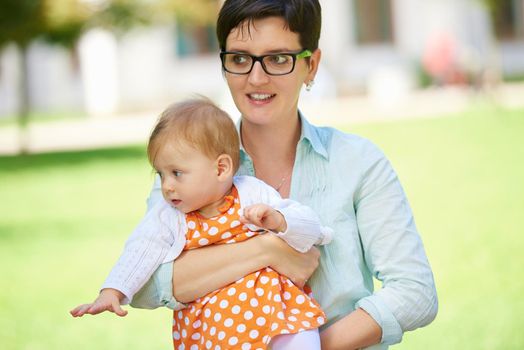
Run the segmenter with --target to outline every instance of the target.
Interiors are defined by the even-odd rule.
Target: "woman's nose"
[[[261,62],[255,62],[250,73],[249,72],[248,81],[253,85],[261,85],[266,83],[269,81],[269,77],[267,73],[264,70],[262,66]]]

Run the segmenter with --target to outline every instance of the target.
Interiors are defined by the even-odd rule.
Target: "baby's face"
[[[179,210],[185,213],[203,209],[215,202],[222,197],[218,180],[218,165],[216,160],[211,159],[200,151],[187,144],[173,143],[169,142],[159,147],[154,163],[154,167],[161,177],[161,187],[164,199],[174,207]]]

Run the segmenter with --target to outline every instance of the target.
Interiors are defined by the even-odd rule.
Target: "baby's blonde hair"
[[[147,153],[149,161],[153,166],[159,147],[167,142],[184,143],[200,151],[211,159],[215,159],[222,154],[227,154],[232,158],[234,173],[239,169],[239,150],[240,146],[238,133],[232,120],[227,113],[214,104],[210,99],[202,97],[185,100],[171,105],[163,111],[149,138]]]

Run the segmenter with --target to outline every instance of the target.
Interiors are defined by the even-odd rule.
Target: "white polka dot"
[[[280,310],[277,314],[277,317],[282,320],[284,320],[284,313],[281,311]]]
[[[252,339],[256,339],[259,335],[259,332],[256,330],[251,330],[249,333],[249,337]]]
[[[290,310],[291,313],[295,315],[300,314],[300,310],[296,308],[292,308],[294,309]]]
[[[209,309],[205,309],[204,314],[205,317],[208,318],[209,318],[211,314],[211,310]]]
[[[233,346],[236,345],[238,342],[238,338],[234,336],[230,338],[228,342],[230,346],[231,345]]]
[[[255,286],[255,282],[254,280],[250,280],[246,282],[246,287],[249,288],[253,288],[254,284]]]
[[[302,295],[298,295],[295,300],[298,305],[299,303],[299,305],[304,303],[305,301],[305,297]]]
[[[203,225],[204,232],[205,231],[207,231],[209,227],[208,224],[204,222]]]
[[[210,304],[214,304],[217,300],[217,296],[216,295],[212,297],[209,301]]]
[[[287,324],[287,326],[290,330],[294,330],[296,328],[291,324]]]
[[[240,225],[240,222],[237,220],[235,220],[231,222],[230,227],[232,228],[236,227]]]
[[[181,333],[182,337],[185,338],[187,337],[187,332],[184,328]]]
[[[218,345],[216,345],[214,349],[215,350],[221,350],[221,347]]]
[[[198,231],[194,231],[193,236],[192,234],[192,238],[196,238],[200,237],[200,232]]]
[[[197,224],[193,221],[189,221],[187,224],[188,228],[191,229],[195,229],[196,225]]]
[[[244,277],[240,278],[240,279],[235,282],[237,283],[242,283],[244,281]]]
[[[238,297],[240,301],[244,301],[247,300],[247,293],[243,292],[241,293],[240,293]]]
[[[306,316],[311,318],[314,317],[314,313],[309,311],[305,313]]]
[[[239,324],[236,329],[238,333],[242,333],[246,331],[246,326],[243,324]]]
[[[203,324],[202,330],[203,328],[203,331],[206,331],[208,329],[208,325],[205,321]]]
[[[220,313],[216,313],[214,316],[214,318],[215,322],[219,322],[222,316]]]
[[[193,326],[194,329],[196,329],[200,327],[201,326],[201,322],[202,321],[198,320],[194,322],[192,326]]]
[[[272,295],[273,295],[271,291],[268,293],[267,299],[270,300],[272,300]]]
[[[255,234],[256,233],[252,231],[248,231],[244,234],[248,237],[253,237]],[[246,229],[247,227],[245,226],[242,228]]]
[[[229,296],[233,296],[236,292],[236,289],[233,287],[232,287],[228,289],[227,293]]]
[[[294,316],[289,316],[288,319],[289,321],[296,322],[297,320],[298,319]]]
[[[222,239],[227,239],[231,237],[232,237],[232,236],[231,232],[228,231],[224,233],[221,236]]]
[[[255,293],[258,295],[256,296],[262,297],[264,294],[264,290],[261,288],[256,288]]]
[[[264,344],[268,344],[270,340],[270,337],[267,335],[266,334],[263,338],[263,342]]]
[[[271,310],[269,306],[270,305],[267,305],[263,306],[262,310],[265,314],[269,314]]]
[[[323,324],[325,322],[323,317],[321,316],[317,318],[317,322],[320,324]]]
[[[266,319],[263,317],[258,317],[256,320],[256,324],[260,326],[262,326],[266,324]]]
[[[185,346],[186,345],[183,344],[179,345],[178,350],[185,350]]]
[[[219,231],[217,227],[212,227],[211,229],[210,227],[208,234],[212,236],[216,235]]]
[[[223,340],[225,338],[226,334],[224,331],[220,331],[218,334],[218,338],[219,340]]]
[[[187,325],[189,325],[190,321],[188,317],[185,317],[184,319],[184,323]]]
[[[244,318],[247,320],[249,320],[253,318],[253,312],[251,311],[246,311],[244,314]]]
[[[310,327],[311,326],[310,322],[306,321],[302,321],[302,325],[305,327]]]
[[[251,348],[251,344],[249,343],[243,343],[241,349],[244,350],[250,350]]]
[[[201,334],[199,333],[194,333],[191,337],[191,339],[195,340],[199,340],[201,336]]]
[[[231,310],[232,313],[235,314],[235,315],[240,313],[241,309],[239,305],[236,305],[232,307]]]
[[[180,333],[178,331],[174,331],[173,333],[173,337],[175,340],[179,340],[180,338]]]
[[[289,300],[291,299],[291,295],[290,293],[286,291],[286,293],[285,291],[283,295],[284,299],[285,300]]]
[[[280,282],[278,278],[274,278],[271,280],[271,284],[274,286],[279,284]]]
[[[177,313],[178,319],[182,320],[181,319],[183,318],[183,313],[184,312],[180,311]]]
[[[215,326],[214,326],[212,327],[211,327],[209,332],[211,336],[214,336],[216,334],[216,330],[217,330]]]
[[[289,334],[290,333],[289,330],[285,329],[284,328],[281,332],[281,334]]]
[[[275,302],[281,302],[281,298],[280,294],[275,294],[274,298],[273,298]]]
[[[269,280],[270,279],[266,276],[262,276],[260,279],[260,281],[262,284],[266,284]]]
[[[225,224],[223,223],[227,222],[227,217],[225,216],[221,216],[218,220],[218,222],[221,224]]]
[[[278,327],[278,323],[273,323],[271,327],[272,332],[273,331],[277,329]]]
[[[206,238],[202,238],[198,241],[199,245],[204,246],[208,244],[209,244],[209,240],[206,239]]]
[[[220,303],[220,308],[224,309],[228,307],[229,303],[227,300],[222,300]]]
[[[227,318],[224,322],[225,327],[229,327],[228,328],[232,326],[234,322],[233,319],[229,318]]]
[[[253,307],[257,307],[259,303],[257,299],[256,298],[252,298],[250,301],[250,305]]]
[[[202,313],[202,310],[200,309],[198,309],[195,314],[196,318],[197,317]]]
[[[209,340],[208,340],[205,345],[206,345],[206,349],[211,349],[212,345],[212,342]]]
[[[233,207],[231,208],[227,211],[228,214],[231,215],[235,212],[235,208]]]

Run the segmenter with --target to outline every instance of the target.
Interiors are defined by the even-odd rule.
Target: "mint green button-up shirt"
[[[364,309],[382,328],[382,343],[369,349],[387,349],[388,345],[400,342],[404,332],[421,327],[431,322],[436,316],[438,305],[433,276],[405,194],[395,172],[382,152],[369,141],[358,136],[344,133],[332,128],[314,126],[301,116],[301,135],[297,148],[291,183],[290,198],[309,206],[317,212],[323,224],[335,230],[331,244],[319,247],[321,258],[319,267],[309,281],[315,296],[329,318],[326,327],[358,308]],[[133,301],[136,306],[150,308],[164,305],[173,308],[179,307],[171,292],[172,262],[161,266]],[[242,147],[239,175],[254,175],[253,162]],[[150,203],[160,196],[158,180],[150,197]],[[373,277],[382,282],[382,289],[374,290]]]
[[[333,241],[328,245],[319,247],[321,254],[320,266],[309,281],[315,296],[328,316],[328,326],[359,307],[372,316],[383,329],[382,343],[375,348],[384,348],[401,340],[403,332],[423,326],[432,321],[436,315],[438,304],[432,272],[426,256],[422,242],[415,225],[410,207],[396,174],[382,152],[368,140],[357,136],[343,133],[333,128],[312,126],[305,118],[301,117],[302,130],[297,149],[291,184],[290,198],[309,206],[317,212],[323,224],[334,229]],[[254,176],[254,166],[249,156],[242,148],[239,174]],[[374,291],[373,276],[382,282],[382,289]]]

